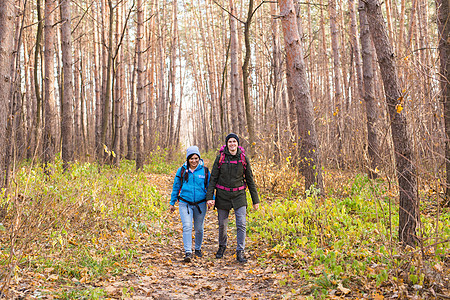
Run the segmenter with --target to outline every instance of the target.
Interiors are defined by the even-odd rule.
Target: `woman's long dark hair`
[[[198,157],[198,154],[194,153],[190,155],[189,155],[186,160],[187,166],[186,173],[185,171],[184,178],[185,182],[188,182],[188,171],[190,167],[189,160],[193,155],[197,155]]]

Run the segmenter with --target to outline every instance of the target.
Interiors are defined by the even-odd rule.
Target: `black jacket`
[[[218,185],[231,189],[241,187],[246,185],[249,189],[253,204],[259,203],[259,199],[254,181],[249,159],[245,156],[246,164],[245,172],[243,164],[239,162],[236,164],[230,163],[226,163],[227,161],[240,161],[242,151],[240,147],[235,155],[231,155],[226,146],[223,150],[225,154],[224,164],[223,162],[219,168],[220,153],[216,158],[211,172],[211,176],[206,196],[206,199],[212,199],[215,191],[215,205],[218,209],[229,210],[232,208],[235,210],[243,206],[247,206],[246,194],[245,189],[234,191],[225,190],[215,187]]]

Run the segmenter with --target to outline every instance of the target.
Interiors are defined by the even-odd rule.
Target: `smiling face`
[[[227,146],[230,153],[234,155],[235,153],[236,155],[238,144],[237,140],[234,138],[229,138],[227,142]]]
[[[188,162],[189,160],[189,167],[192,169],[196,169],[199,163],[200,158],[199,157],[197,154],[193,154],[189,159]]]

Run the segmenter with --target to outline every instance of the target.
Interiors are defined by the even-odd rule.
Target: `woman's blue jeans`
[[[198,204],[201,210],[201,214],[198,210],[196,206],[190,205],[180,200],[179,205],[179,211],[182,223],[183,229],[183,237],[184,249],[187,254],[187,252],[192,253],[192,232],[193,226],[195,231],[195,250],[201,250],[202,243],[203,239],[204,227],[204,220],[207,210],[206,206],[206,202]]]
[[[235,210],[236,227],[237,235],[237,250],[245,250],[246,226],[246,212],[247,206],[243,206]],[[218,213],[219,235],[219,246],[227,246],[227,230],[228,224],[229,210],[217,209]]]

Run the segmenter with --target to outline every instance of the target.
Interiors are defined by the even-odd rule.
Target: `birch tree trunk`
[[[283,29],[286,53],[288,86],[294,99],[296,108],[298,125],[297,129],[300,138],[298,146],[300,156],[299,163],[300,171],[305,177],[305,190],[309,189],[313,185],[323,193],[323,188],[322,171],[319,159],[319,152],[317,136],[314,121],[314,113],[306,71],[306,66],[304,60],[304,54],[302,45],[298,30],[294,5],[292,0],[279,0],[281,21]]]
[[[55,32],[54,25],[54,11],[56,7],[56,0],[46,0],[45,5],[45,24],[44,28],[45,44],[44,56],[45,72],[45,94],[44,135],[43,147],[44,161],[45,166],[54,159],[55,154],[56,136],[55,132],[56,122],[55,94],[54,55]]]
[[[440,70],[441,96],[441,100],[443,105],[444,113],[445,139],[445,153],[446,175],[446,188],[445,192],[447,200],[447,205],[450,205],[450,186],[450,83],[450,48],[449,37],[450,33],[449,12],[449,0],[436,0],[437,13],[438,17],[437,19],[438,27]]]
[[[390,122],[391,132],[394,146],[396,165],[396,169],[398,180],[400,197],[399,220],[399,241],[411,246],[415,245],[417,240],[416,235],[416,226],[418,218],[418,201],[416,172],[410,138],[407,129],[407,123],[405,113],[401,109],[404,105],[398,76],[394,53],[390,42],[388,36],[381,9],[381,3],[377,0],[367,0],[366,4],[368,21],[371,34],[375,47],[381,74],[384,86],[385,96]]]
[[[66,169],[68,166],[68,162],[73,161],[73,113],[72,109],[73,103],[73,81],[72,58],[72,47],[71,24],[71,8],[69,0],[61,0],[60,4],[62,25],[61,26],[62,59],[63,67],[63,82],[64,87],[62,100],[61,103],[63,113],[61,117],[62,153],[62,158]]]

